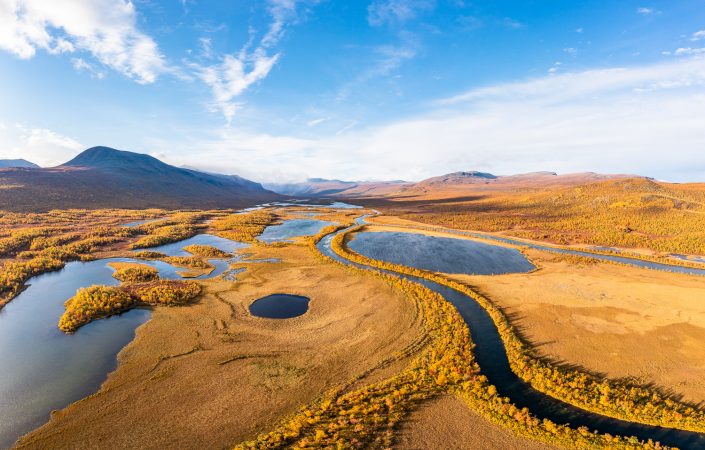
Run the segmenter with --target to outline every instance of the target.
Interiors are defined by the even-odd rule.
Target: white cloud
[[[680,47],[673,51],[666,51],[662,52],[663,55],[668,56],[689,56],[705,54],[705,48]]]
[[[691,41],[694,41],[705,40],[705,30],[700,30],[702,31],[698,31],[692,34],[691,39]]]
[[[184,143],[184,155],[193,147],[210,149],[192,158],[195,165],[207,154],[210,160],[233,161],[232,173],[247,167],[247,175],[258,180],[269,180],[289,174],[352,179],[418,179],[462,169],[476,169],[503,174],[542,170],[563,172],[588,171],[634,173],[675,180],[705,180],[705,97],[705,59],[689,58],[643,67],[606,69],[563,74],[476,89],[433,104],[426,114],[371,128],[351,128],[317,139],[262,134],[217,136],[204,142]]]
[[[266,78],[280,58],[280,53],[270,53],[270,49],[278,44],[284,33],[288,23],[297,19],[297,0],[268,0],[268,10],[272,19],[266,32],[255,49],[251,50],[254,40],[254,30],[250,29],[250,39],[237,54],[224,55],[218,64],[207,66],[194,65],[200,79],[211,88],[213,95],[211,110],[221,112],[229,125],[236,113],[245,103],[237,100],[249,87]]]
[[[76,71],[80,72],[83,71],[87,71],[93,76],[99,79],[103,79],[106,75],[105,71],[101,70],[97,68],[92,64],[86,61],[82,58],[72,58],[72,65]]]
[[[637,10],[637,14],[645,16],[653,15],[658,13],[659,12],[654,9],[649,7],[639,7]]]
[[[201,79],[212,88],[213,96],[213,109],[221,111],[229,124],[237,111],[243,104],[233,100],[238,97],[249,87],[267,76],[279,58],[279,54],[268,56],[261,50],[252,54],[242,53],[238,56],[226,55],[220,64],[201,68],[199,74]]]
[[[311,120],[306,123],[308,127],[314,127],[330,119],[326,117],[322,118],[319,118]]]
[[[129,0],[0,0],[0,49],[10,52],[23,59],[33,58],[39,48],[52,53],[72,53],[80,51],[88,52],[102,64],[141,83],[150,83],[155,81],[160,73],[166,70],[165,62],[154,40],[137,29],[135,7]]]
[[[22,158],[43,166],[54,166],[65,162],[75,155],[78,151],[85,149],[83,145],[71,138],[47,129],[31,127],[24,124],[0,124],[0,159],[13,159]]]
[[[564,52],[573,57],[577,56],[578,51],[577,49],[572,47],[568,47],[563,49]]]
[[[435,1],[431,0],[373,0],[368,7],[368,22],[371,26],[392,25],[399,25],[415,18],[420,14],[434,9],[435,5]]]

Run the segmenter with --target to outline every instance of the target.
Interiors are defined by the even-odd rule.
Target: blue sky
[[[152,154],[171,163],[242,175],[259,181],[293,180],[316,176],[347,179],[419,179],[452,171],[473,169],[505,174],[539,170],[636,173],[674,181],[705,181],[705,1],[601,1],[321,0],[206,1],[106,0],[0,0],[0,157],[23,157],[45,166],[62,163],[88,146],[103,145]]]

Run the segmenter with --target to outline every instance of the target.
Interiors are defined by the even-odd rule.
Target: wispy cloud
[[[705,40],[705,30],[701,30],[692,34],[690,41],[696,41]]]
[[[39,48],[53,54],[88,52],[100,63],[144,84],[153,82],[168,68],[155,41],[137,28],[135,7],[132,2],[123,0],[84,0],[80,1],[62,0],[47,1],[35,0],[3,0],[0,9],[0,48],[14,54],[23,59],[31,59]]]
[[[648,16],[657,14],[660,12],[650,7],[640,7],[638,8],[637,9],[637,14],[644,16]]]
[[[399,43],[376,46],[372,50],[372,59],[371,64],[360,72],[357,77],[343,85],[338,91],[336,98],[339,101],[345,100],[350,96],[354,89],[366,84],[368,82],[375,79],[389,76],[396,72],[405,62],[411,60],[416,57],[421,46],[415,34],[405,32],[399,33],[400,39]]]
[[[306,124],[309,127],[314,127],[330,119],[327,117],[323,117],[325,118],[319,118],[308,121]]]
[[[515,19],[508,17],[506,17],[498,21],[499,24],[505,28],[518,30],[519,29],[525,28],[525,24]]]
[[[237,54],[231,54],[223,55],[219,63],[207,66],[193,65],[200,79],[211,88],[213,95],[213,100],[210,105],[212,110],[221,112],[230,125],[238,109],[242,107],[244,103],[238,100],[245,92],[251,86],[267,77],[281,57],[281,53],[270,51],[278,44],[285,32],[287,25],[297,19],[297,0],[268,0],[268,11],[272,19],[267,30],[256,47],[252,49],[254,42],[254,30],[250,29],[250,39]],[[209,42],[207,48],[212,57],[212,50]]]
[[[374,0],[368,7],[368,22],[371,26],[394,25],[401,25],[417,17],[422,13],[432,11],[435,7],[435,0]]]

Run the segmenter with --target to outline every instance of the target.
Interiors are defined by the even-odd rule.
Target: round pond
[[[250,312],[255,316],[264,318],[283,319],[297,317],[302,315],[308,310],[309,298],[303,296],[288,294],[272,294],[261,298],[252,303],[249,308]]]

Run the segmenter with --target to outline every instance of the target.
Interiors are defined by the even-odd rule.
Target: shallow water
[[[74,335],[66,335],[58,329],[57,324],[64,311],[63,303],[75,294],[77,289],[95,284],[115,285],[119,282],[112,277],[113,270],[106,265],[112,260],[68,263],[63,270],[33,277],[29,287],[0,311],[0,423],[0,447],[8,447],[21,435],[46,422],[51,410],[61,408],[96,391],[108,373],[116,367],[116,354],[133,339],[136,328],[149,319],[150,311],[142,309],[134,309],[121,315],[97,321],[82,327]]]
[[[535,268],[522,253],[515,249],[468,240],[424,235],[416,233],[392,232],[357,232],[353,240],[347,244],[354,251],[370,258],[436,272],[486,275],[512,273],[529,272]]]
[[[294,237],[315,235],[322,229],[327,226],[334,224],[334,222],[314,219],[293,219],[284,221],[284,223],[277,225],[271,225],[265,228],[264,232],[260,235],[258,239],[263,242],[277,242],[286,241]]]
[[[228,253],[232,253],[240,249],[248,247],[248,244],[231,240],[210,234],[199,234],[190,238],[177,242],[139,250],[146,250],[159,252],[171,256],[192,256],[183,248],[190,245],[208,245]]]
[[[525,242],[517,239],[503,237],[481,233],[458,230],[452,230],[444,229],[443,232],[460,235],[484,239],[537,249],[555,253],[587,257],[605,261],[615,262],[641,268],[686,274],[705,276],[705,269],[694,268],[668,264],[652,262],[626,256],[607,255],[577,250],[573,250],[545,245]]]
[[[291,318],[303,315],[308,309],[309,299],[306,297],[288,294],[273,294],[261,298],[255,301],[250,305],[249,309],[252,314],[258,317],[277,319],[284,319]]]
[[[134,337],[135,329],[149,319],[151,312],[146,309],[134,309],[117,316],[95,321],[80,328],[76,333],[67,336],[56,327],[64,309],[63,303],[74,295],[78,289],[94,285],[118,285],[119,281],[112,277],[113,269],[107,265],[111,262],[136,262],[156,268],[163,279],[180,279],[178,272],[185,270],[161,261],[147,261],[124,258],[112,258],[87,262],[69,262],[62,270],[36,276],[28,281],[28,287],[0,311],[0,448],[9,447],[23,434],[45,423],[51,410],[62,408],[98,390],[108,373],[117,366],[116,356]],[[188,255],[182,247],[192,244],[211,245],[230,252],[248,245],[209,235],[199,235],[186,240],[153,249],[172,255]],[[225,272],[229,267],[228,259],[208,260],[216,266],[215,270],[197,278],[212,278]]]
[[[638,424],[610,418],[580,409],[537,391],[518,377],[511,369],[503,342],[493,321],[485,309],[472,298],[458,291],[418,277],[402,275],[389,271],[381,271],[399,276],[423,285],[440,294],[448,301],[454,305],[469,328],[475,346],[473,351],[481,371],[496,388],[499,394],[507,397],[519,408],[526,407],[540,419],[547,418],[558,424],[569,424],[574,427],[585,426],[592,430],[614,435],[635,436],[642,440],[655,439],[666,445],[678,447],[682,449],[698,449],[705,448],[705,435],[692,432]],[[317,247],[320,251],[335,260],[353,266],[376,271],[380,270],[348,261],[334,253],[331,248],[331,243],[334,236],[346,230],[322,238]],[[356,219],[356,224],[364,224],[366,215]]]
[[[158,222],[167,219],[165,218],[159,218],[155,219],[147,219],[135,221],[123,224],[122,226],[131,228],[146,224]]]

